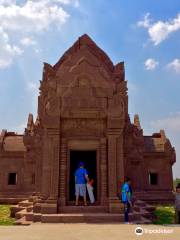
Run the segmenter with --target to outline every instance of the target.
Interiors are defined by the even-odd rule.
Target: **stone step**
[[[27,213],[26,209],[24,209],[20,211],[15,213],[15,217],[16,219],[20,219],[25,216],[26,212]]]
[[[77,213],[71,214],[65,213],[63,214],[42,214],[41,219],[42,222],[45,223],[88,223],[104,223],[119,222],[123,222],[124,220],[124,214],[119,214],[101,213],[82,213],[84,214]],[[130,221],[140,220],[140,215],[136,213],[130,213],[129,215]]]
[[[0,193],[0,197],[28,197],[32,195],[32,192],[25,192],[27,193],[21,192],[13,192],[7,191],[9,192],[2,192]]]
[[[33,206],[30,206],[26,208],[27,212],[31,212],[33,210]]]
[[[150,212],[154,212],[156,208],[157,207],[147,204],[147,207],[146,205],[145,209]]]
[[[24,216],[27,222],[28,221],[33,221],[34,220],[34,216],[33,212],[27,212]]]
[[[146,202],[139,200],[138,199],[135,203],[135,206],[144,207],[146,206]]]
[[[33,222],[41,222],[41,220],[42,214],[40,213],[34,213],[33,218]]]
[[[131,222],[134,224],[152,224],[152,221],[144,217],[142,217],[138,220],[135,220]]]
[[[23,217],[21,218],[17,220],[16,219],[15,225],[17,225],[28,226],[32,224],[32,221],[27,221],[25,217]]]
[[[152,217],[152,213],[147,211],[143,209],[143,210],[140,211],[141,216],[147,218],[147,219],[151,219]]]
[[[34,214],[31,210],[31,212],[27,212],[27,210],[25,209],[23,210],[22,210],[18,212],[15,214],[15,217],[18,221],[18,219],[22,219],[24,217],[26,221],[34,221]]]
[[[21,207],[18,205],[13,205],[15,206],[11,206],[10,209],[11,213],[11,217],[15,217],[15,215],[16,213],[25,209],[25,207]]]
[[[19,201],[19,206],[22,207],[32,207],[33,206],[32,202],[27,201],[29,200],[25,200],[20,202]]]
[[[107,213],[108,211],[108,207],[98,206],[66,206],[64,207],[59,207],[59,213]]]
[[[7,204],[5,203],[10,204],[16,204],[20,202],[21,201],[23,201],[27,199],[26,197],[19,198],[13,197],[0,197],[0,204]]]

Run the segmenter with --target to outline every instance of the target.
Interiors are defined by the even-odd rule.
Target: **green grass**
[[[13,225],[15,221],[13,217],[12,219],[10,216],[10,206],[8,205],[0,205],[0,225]]]
[[[155,215],[155,220],[152,222],[155,224],[174,224],[175,218],[175,213],[174,206],[170,205],[165,206],[159,205],[160,206],[156,206]]]

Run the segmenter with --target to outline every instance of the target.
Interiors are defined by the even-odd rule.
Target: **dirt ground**
[[[81,223],[73,224],[47,224],[35,223],[29,226],[4,226],[0,227],[0,240],[62,240],[116,240],[120,240],[147,239],[157,239],[164,240],[168,239],[174,240],[180,240],[180,226],[176,226],[174,225],[170,226],[154,225],[135,225],[113,224],[79,224]],[[135,229],[141,226],[143,233],[142,235],[135,235]],[[167,231],[165,233],[157,233],[157,232]]]

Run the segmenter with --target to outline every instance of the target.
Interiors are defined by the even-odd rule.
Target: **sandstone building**
[[[132,187],[135,195],[140,199],[156,202],[161,201],[171,201],[173,184],[172,167],[175,161],[175,151],[163,130],[150,136],[144,136],[140,123],[138,115],[133,118],[135,122],[131,123],[128,112],[127,82],[125,80],[125,71],[123,62],[114,65],[109,58],[87,35],[82,35],[74,44],[60,59],[53,67],[45,62],[42,79],[40,83],[38,102],[38,116],[34,122],[32,114],[28,117],[27,126],[23,135],[2,130],[0,137],[0,202],[15,202],[37,193],[44,202],[52,200],[55,211],[60,212],[62,208],[74,204],[74,173],[79,161],[83,161],[89,172],[89,176],[95,180],[95,189],[96,205],[107,207],[110,212],[115,211],[119,201],[118,197],[119,187],[126,175],[132,179]]]

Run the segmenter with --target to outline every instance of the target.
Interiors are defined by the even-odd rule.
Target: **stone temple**
[[[173,198],[172,192],[173,186],[172,166],[176,160],[175,151],[163,130],[150,136],[144,136],[140,123],[138,115],[133,116],[135,122],[131,123],[128,112],[128,106],[127,83],[125,79],[125,71],[123,62],[114,65],[110,59],[91,39],[88,35],[83,35],[64,54],[54,66],[45,62],[39,90],[37,117],[35,121],[30,113],[23,136],[3,129],[0,136],[0,202],[14,203],[26,199],[32,195],[38,196],[34,209],[40,209],[46,213],[57,213],[64,212],[73,205],[75,200],[74,191],[74,173],[79,161],[83,161],[91,178],[95,179],[94,191],[96,200],[96,206],[103,207],[109,213],[118,211],[120,201],[118,197],[120,192],[120,187],[126,175],[131,178],[134,195],[139,199],[151,202],[170,202]]]

